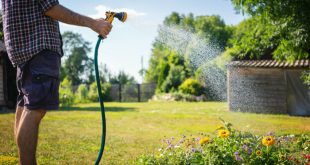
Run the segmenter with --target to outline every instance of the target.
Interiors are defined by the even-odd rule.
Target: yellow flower
[[[256,153],[256,155],[260,156],[261,154],[262,156],[262,152],[259,150],[257,150]]]
[[[230,134],[231,133],[227,130],[219,130],[218,133],[219,136],[223,138],[225,138],[229,136]]]
[[[202,145],[209,142],[210,139],[208,137],[204,137],[206,138],[203,138],[199,140],[199,144]]]
[[[262,143],[262,144],[266,146],[270,146],[274,144],[275,143],[275,139],[271,136],[265,136],[264,138],[263,136]]]

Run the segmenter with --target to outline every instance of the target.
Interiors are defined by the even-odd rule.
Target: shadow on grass
[[[48,110],[51,111],[74,111],[72,110],[77,111],[100,111],[100,107],[60,107],[59,110]],[[105,111],[108,112],[126,112],[124,111],[132,112],[136,111],[136,108],[128,107],[105,107]],[[4,114],[15,113],[15,110],[13,109],[8,109],[4,108],[6,109],[0,109],[0,114]]]
[[[60,107],[60,110],[68,111],[72,110],[81,111],[100,111],[100,107]],[[105,111],[110,112],[117,112],[132,111],[136,111],[136,109],[131,107],[105,107]]]

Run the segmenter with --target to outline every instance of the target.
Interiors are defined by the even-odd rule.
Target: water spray
[[[95,73],[97,87],[100,105],[101,114],[102,122],[102,128],[101,145],[95,165],[98,165],[100,161],[101,160],[105,145],[106,133],[106,121],[104,104],[103,95],[102,93],[100,79],[98,65],[98,51],[100,44],[103,39],[103,37],[99,35],[95,49],[94,57]],[[117,13],[108,11],[110,12],[106,12],[106,18],[105,20],[112,24],[114,18],[118,18],[121,22],[125,22],[127,18],[127,13],[125,12],[121,12]]]

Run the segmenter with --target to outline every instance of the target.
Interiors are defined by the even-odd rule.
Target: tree
[[[157,82],[157,92],[166,92],[175,91],[179,89],[178,87],[186,78],[193,77],[198,67],[196,66],[194,67],[190,58],[191,55],[196,54],[196,50],[195,43],[192,44],[190,40],[184,46],[184,51],[178,51],[173,48],[169,47],[159,39],[167,37],[160,31],[153,45],[152,53],[151,57],[149,61],[149,66],[146,72],[145,82]],[[198,38],[203,40],[203,43],[212,43],[212,45],[216,45],[220,49],[219,52],[224,50],[225,47],[229,45],[228,41],[232,35],[234,28],[230,26],[226,26],[224,22],[220,17],[216,15],[208,16],[198,16],[196,17],[191,13],[187,15],[181,15],[177,12],[173,12],[173,13],[165,18],[164,22],[164,26],[168,27],[184,29]]]
[[[164,92],[164,93],[173,92],[177,91],[179,86],[180,86],[185,79],[185,71],[183,66],[177,65],[172,65],[170,70],[169,71],[168,75],[164,80],[160,87],[159,91],[157,89],[157,92]]]
[[[217,45],[223,50],[227,45],[228,40],[231,36],[232,35],[232,31],[230,27],[229,29],[229,26],[226,26],[224,22],[220,17],[219,15],[214,15],[210,16],[200,16],[196,18],[195,23],[195,30],[197,34],[201,36],[207,40],[207,42],[215,43]]]
[[[243,29],[243,30],[240,42],[233,42],[233,47],[235,54],[240,54],[239,58],[252,58],[259,59],[267,56],[271,56],[277,60],[286,60],[291,62],[298,59],[305,59],[309,58],[310,50],[310,1],[308,0],[265,0],[232,0],[233,5],[234,4],[237,11],[248,14],[253,17],[241,26],[251,26],[255,28]]]
[[[119,84],[123,85],[128,84],[135,84],[136,82],[136,81],[133,76],[131,76],[123,71],[118,71],[120,72],[116,75],[112,76],[110,80],[109,80],[111,84]]]
[[[164,23],[166,25],[176,25],[180,24],[181,19],[181,15],[180,17],[179,13],[175,12],[172,12],[171,15],[165,18]]]
[[[91,51],[90,47],[90,43],[84,40],[80,34],[71,32],[64,32],[62,36],[63,38],[64,48],[65,60],[64,64],[61,69],[62,73],[61,74],[64,79],[64,74],[72,83],[72,85],[78,85],[82,83],[83,82],[87,84],[91,84],[95,79],[93,71],[93,60],[86,55]]]
[[[226,51],[235,58],[248,60],[249,59],[272,59],[272,53],[277,47],[279,42],[279,36],[273,31],[276,31],[276,27],[272,25],[266,23],[264,24],[260,23],[261,18],[259,16],[255,16],[244,21],[237,25],[234,32],[233,36],[230,40],[231,48]]]

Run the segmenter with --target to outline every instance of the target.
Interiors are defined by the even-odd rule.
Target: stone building
[[[271,60],[252,60],[248,61],[233,61],[228,64],[227,83],[229,110],[234,111],[262,113],[268,113],[285,114],[303,116],[310,116],[310,86],[305,84],[300,78],[303,71],[304,72],[310,75],[309,64],[309,60],[298,60],[292,64],[285,62],[278,62]]]

